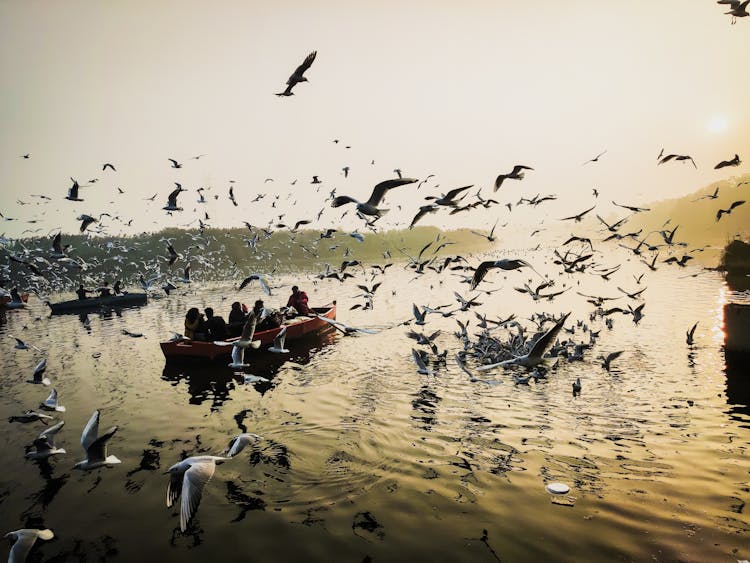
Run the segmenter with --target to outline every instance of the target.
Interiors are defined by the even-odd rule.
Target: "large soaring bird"
[[[313,51],[307,56],[303,62],[294,72],[289,78],[286,83],[287,85],[286,89],[282,92],[275,94],[278,96],[290,96],[294,95],[292,89],[297,83],[309,81],[303,74],[310,68],[316,57],[317,51]]]

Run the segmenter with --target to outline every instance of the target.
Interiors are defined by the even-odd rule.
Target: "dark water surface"
[[[294,346],[290,357],[260,361],[249,353],[250,372],[273,379],[270,384],[248,385],[224,363],[167,365],[157,343],[181,328],[186,308],[211,306],[225,315],[237,294],[230,284],[185,286],[168,297],[161,295],[142,307],[116,313],[52,316],[33,296],[28,310],[9,312],[0,328],[0,533],[28,526],[53,528],[56,540],[36,543],[31,554],[44,560],[179,561],[455,561],[733,561],[750,557],[750,458],[750,368],[740,360],[727,367],[722,349],[722,306],[729,292],[716,274],[664,267],[644,278],[645,316],[637,327],[629,316],[615,315],[611,331],[598,319],[590,325],[603,331],[596,345],[578,363],[564,360],[539,384],[515,385],[510,372],[485,372],[482,377],[503,383],[492,385],[470,381],[451,359],[460,348],[454,319],[430,315],[424,332],[442,331],[435,341],[450,359],[434,376],[417,375],[409,350],[415,345],[395,323],[411,317],[411,304],[455,305],[453,291],[471,294],[454,276],[430,272],[417,279],[398,265],[388,270],[370,311],[348,309],[361,301],[356,288],[333,281],[301,283],[317,306],[338,299],[340,321],[381,330],[378,334],[346,338],[335,336]],[[553,302],[535,302],[511,289],[529,278],[525,272],[491,272],[479,289],[503,291],[481,295],[479,311],[491,317],[572,311],[568,327],[594,310],[577,292],[616,296],[615,285],[638,289],[630,275],[612,283],[590,276]],[[180,533],[178,510],[165,508],[166,468],[188,455],[219,452],[240,430],[261,434],[264,440],[217,468],[187,533]],[[56,416],[66,422],[58,440],[68,453],[44,463],[24,459],[24,451],[44,426],[6,422],[9,416],[37,408],[50,389],[26,383],[40,357],[48,357],[47,373],[68,411]],[[109,449],[122,464],[86,473],[72,468],[83,457],[79,436],[92,411],[101,408],[101,428],[119,426]],[[278,297],[266,297],[266,304],[283,304],[293,278],[276,277]],[[625,351],[608,373],[596,357],[617,350]],[[570,494],[553,498],[544,485],[557,481],[570,485]],[[15,350],[11,333],[46,351]],[[471,311],[457,314],[475,335],[476,318]],[[687,346],[684,332],[698,320],[695,345]],[[581,377],[582,395],[573,398],[571,383]],[[241,294],[249,305],[256,298],[257,286]],[[588,341],[580,329],[568,338]],[[123,330],[144,333],[140,339],[122,334]]]

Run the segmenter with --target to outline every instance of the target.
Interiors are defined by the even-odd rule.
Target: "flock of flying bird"
[[[467,297],[455,291],[456,305],[412,305],[412,317],[397,325],[426,326],[431,316],[454,317],[459,328],[455,335],[461,345],[453,360],[472,382],[495,386],[502,380],[485,378],[481,375],[496,368],[526,368],[514,371],[515,384],[524,385],[543,379],[561,361],[582,361],[587,351],[596,345],[602,326],[612,330],[615,314],[630,318],[636,326],[644,316],[643,273],[632,276],[638,288],[630,291],[617,285],[618,296],[600,296],[577,293],[593,306],[587,317],[565,327],[571,314],[553,315],[541,313],[532,315],[533,333],[514,315],[493,320],[478,311],[480,296],[499,289],[480,289],[497,269],[508,274],[517,270],[533,272],[538,282],[519,280],[515,290],[535,302],[551,301],[573,287],[558,288],[556,281],[539,273],[527,259],[511,257],[483,261],[473,266],[462,256],[440,254],[452,243],[439,235],[412,257],[406,248],[397,249],[405,258],[405,268],[413,271],[415,279],[434,271],[444,283],[444,273],[454,274],[476,294]],[[85,272],[136,272],[143,290],[153,290],[156,280],[166,279],[162,288],[166,293],[190,282],[193,264],[217,271],[226,264],[220,259],[227,249],[207,229],[201,218],[197,232],[187,234],[195,245],[178,251],[172,239],[162,239],[168,256],[136,261],[126,257],[136,243],[111,241],[99,249],[104,258],[84,260],[70,255],[74,249],[63,243],[60,231],[51,238],[51,249],[28,248],[19,242],[21,250],[5,251],[9,262],[0,270],[7,278],[21,277],[10,269],[13,262],[32,273],[26,286],[40,294],[67,288]],[[184,533],[197,510],[203,489],[214,474],[216,465],[231,459],[262,437],[247,432],[233,438],[220,454],[188,457],[170,467],[165,501],[169,508],[180,499],[180,528]],[[637,257],[650,270],[656,270],[660,248],[673,252],[686,246],[676,236],[679,225],[643,234],[641,230],[625,232],[629,215],[610,223],[596,214],[603,235],[602,242],[614,241]],[[618,272],[620,264],[604,265],[590,237],[572,235],[553,251],[548,269],[556,267],[560,275],[571,279],[590,274],[607,281]],[[334,280],[343,284],[353,278],[363,300],[351,308],[374,309],[376,293],[394,262],[372,265],[369,270],[347,247],[340,267],[333,271],[328,263],[316,280]],[[331,191],[326,201],[332,209],[352,205],[355,213],[363,222],[362,228],[377,231],[376,224],[389,210],[381,205],[392,189],[419,189],[427,180],[403,177],[398,169],[397,177],[377,183],[366,201]],[[408,228],[413,228],[424,216],[444,210],[451,214],[505,205],[510,213],[514,204],[483,196],[479,188],[467,202],[473,184],[424,197],[426,203],[418,208]],[[106,450],[118,427],[99,432],[100,411],[96,410],[82,431],[81,444],[85,457],[74,466],[82,470],[92,470],[121,463]],[[411,354],[418,373],[430,376],[437,374],[447,362],[447,350],[439,351],[436,341],[441,331],[428,334],[412,329],[405,335],[416,342]],[[288,232],[287,246],[294,246],[299,228],[314,224],[314,219],[302,219],[289,226],[281,222],[284,214],[263,229],[246,223],[250,237],[245,241],[251,253],[271,259],[276,249],[263,247],[272,239],[273,228]],[[67,453],[55,442],[64,425],[64,420],[46,428],[35,438],[26,455],[29,459],[43,459]],[[48,540],[54,536],[50,530],[21,529],[6,535],[15,541],[9,560],[22,562],[37,539]],[[303,75],[317,58],[314,50],[288,79],[285,90],[275,95],[291,97],[294,86],[308,79]],[[516,164],[509,172],[496,175],[493,192],[503,194],[506,180],[521,181],[533,167]],[[240,290],[256,279],[270,295],[266,274],[249,274],[233,263],[228,275],[243,278]],[[10,418],[12,422],[51,424],[52,417],[42,411],[29,410]],[[170,213],[182,212],[177,200],[186,189],[177,182],[162,209]],[[326,227],[306,252],[317,258],[317,246],[339,235],[337,229]],[[50,412],[65,413],[54,388],[39,407]],[[557,198],[552,194],[521,198],[515,205],[537,206]],[[30,383],[49,386],[44,358],[36,367]],[[672,161],[696,163],[690,155],[666,154],[662,151],[657,159],[658,166]],[[335,320],[334,327],[346,336],[374,333],[371,329],[351,327]],[[81,185],[73,178],[64,200],[82,203]],[[602,368],[608,371],[624,351],[618,350],[599,355]],[[84,214],[79,215],[81,234],[110,213],[100,213],[97,218]],[[747,3],[718,1],[730,5],[733,19],[747,16]],[[598,206],[594,205],[559,220],[579,223]],[[681,258],[673,255],[661,262],[684,267],[693,256],[683,251]],[[180,259],[184,262],[181,277],[161,272],[163,261],[171,269]],[[716,222],[746,202],[741,199],[716,212]],[[232,367],[244,366],[244,347],[234,346]],[[498,219],[488,233],[472,231],[491,243],[497,240]],[[716,169],[739,166],[741,157],[737,155],[716,165]],[[636,214],[649,209],[612,202],[615,206]],[[276,353],[285,353],[283,332],[274,344]],[[345,234],[346,239],[361,242],[365,236],[358,231]],[[608,307],[608,300],[630,299],[624,307]],[[571,384],[574,396],[583,392],[581,378]],[[697,323],[686,334],[686,343],[692,346]],[[479,332],[471,336],[468,331],[472,314]],[[605,150],[583,164],[594,164],[606,154]],[[16,349],[35,348],[17,338]],[[238,206],[234,190],[230,187],[229,201]],[[205,203],[204,189],[198,187],[199,203]],[[183,168],[179,161],[170,158],[171,168]],[[117,172],[111,162],[101,168]],[[717,199],[718,191],[701,199]],[[323,184],[316,175],[310,184]],[[343,167],[345,178],[349,176],[349,167]],[[84,244],[96,245],[93,237]],[[392,258],[388,248],[383,258]]]

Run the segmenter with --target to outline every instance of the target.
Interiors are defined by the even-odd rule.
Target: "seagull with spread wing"
[[[350,203],[355,203],[357,211],[364,215],[373,216],[378,218],[389,211],[386,209],[378,209],[378,205],[389,190],[399,186],[413,183],[419,180],[411,178],[398,178],[380,182],[374,187],[369,199],[365,202],[361,202],[347,195],[338,196],[332,200],[331,206],[335,208]]]
[[[294,95],[292,90],[295,85],[301,82],[306,82],[309,80],[303,74],[310,68],[316,57],[318,51],[312,51],[305,59],[302,64],[298,66],[294,73],[289,78],[286,83],[287,85],[286,89],[282,92],[275,94],[278,96],[290,96]]]
[[[177,198],[181,191],[185,191],[178,183],[178,187],[169,194],[167,203],[162,209],[169,211],[182,211],[183,208],[177,206]]]
[[[520,180],[524,178],[524,174],[523,170],[533,170],[533,168],[527,166],[521,165],[515,165],[513,169],[510,173],[506,174],[502,174],[498,175],[495,181],[494,187],[493,191],[497,191],[501,186],[505,179],[511,179]]]

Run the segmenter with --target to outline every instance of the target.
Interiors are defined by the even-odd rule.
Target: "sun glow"
[[[721,133],[727,130],[728,124],[726,117],[722,115],[714,115],[709,121],[707,125],[708,130],[713,133]]]

